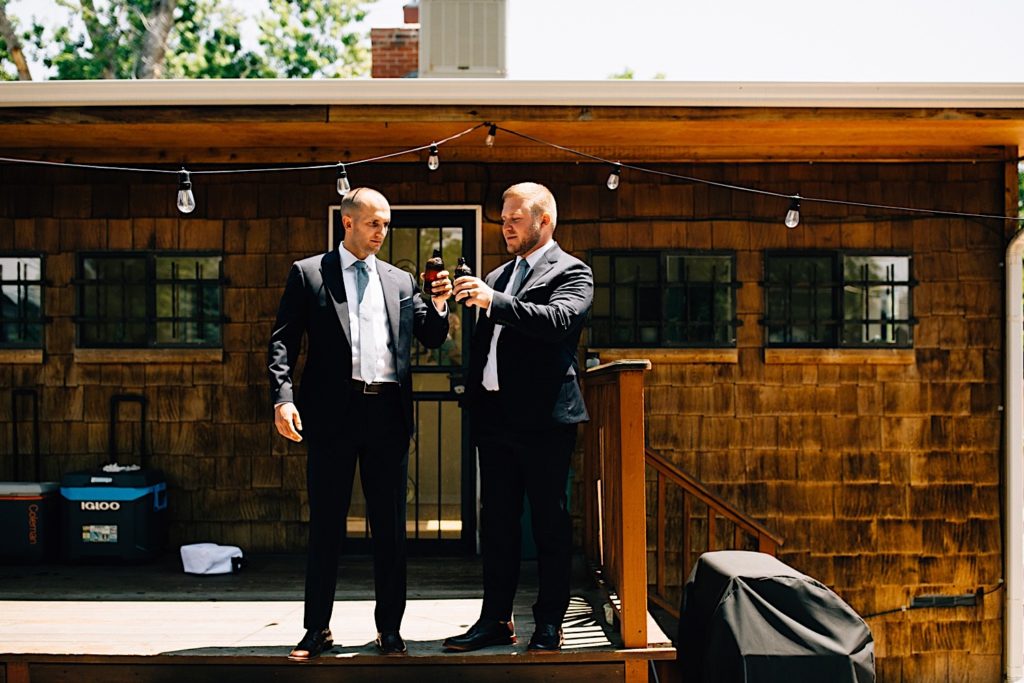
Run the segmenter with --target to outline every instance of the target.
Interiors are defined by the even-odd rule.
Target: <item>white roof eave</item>
[[[337,79],[329,80],[179,80],[0,82],[0,107],[179,106],[399,105],[550,106],[885,108],[1024,108],[1024,83],[828,83],[626,81],[523,81],[496,79]]]

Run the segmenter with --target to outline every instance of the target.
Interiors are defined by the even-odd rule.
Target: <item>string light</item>
[[[496,133],[497,133],[497,126],[490,123],[488,132],[485,138],[485,146],[489,147],[489,148],[494,146]]]
[[[791,200],[786,220],[787,226],[796,227],[799,223],[800,202],[812,202],[927,215],[1011,221],[1019,225],[1024,222],[1024,216],[978,213],[912,207],[787,194],[758,188],[732,184],[629,164],[624,164],[541,139],[488,122],[482,122],[450,136],[429,144],[363,159],[348,161],[347,165],[365,164],[416,153],[429,149],[428,168],[433,171],[439,169],[440,161],[438,151],[439,146],[464,136],[482,127],[488,127],[488,139],[499,130],[532,142],[576,156],[613,166],[606,185],[611,189],[618,186],[622,169],[626,168],[639,173],[664,177],[740,192]],[[177,174],[179,178],[178,208],[184,214],[195,210],[195,201],[191,189],[190,175],[199,175],[259,173],[317,170],[333,168],[341,175],[343,165],[339,162],[327,164],[249,168],[206,169],[190,172],[183,168],[179,171],[168,169],[129,167],[40,160],[0,156],[0,163],[5,163],[140,173]]]
[[[606,185],[609,190],[615,190],[619,187],[621,172],[621,164],[615,163],[606,181]]]
[[[792,229],[798,227],[800,220],[800,201],[801,197],[798,193],[792,196],[791,202],[784,221],[786,227]]]
[[[190,214],[195,210],[196,205],[192,189],[192,185],[189,172],[183,168],[179,173],[179,184],[176,203],[178,210],[184,214]]]
[[[346,195],[351,189],[351,185],[346,170],[345,165],[339,162],[338,166],[336,187],[338,195],[342,196]]]

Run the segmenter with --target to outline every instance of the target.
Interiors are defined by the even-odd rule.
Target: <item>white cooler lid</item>
[[[58,491],[60,486],[58,482],[0,482],[0,496],[22,496],[41,495]]]

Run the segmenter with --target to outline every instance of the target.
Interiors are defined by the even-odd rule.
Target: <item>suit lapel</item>
[[[346,340],[351,348],[351,334],[349,316],[349,306],[343,281],[340,256],[336,250],[333,250],[324,257],[321,263],[321,274],[325,285],[330,295]]]
[[[557,244],[549,249],[529,272],[520,289],[519,294],[523,294],[546,273],[550,270],[557,261],[562,253]]]
[[[399,284],[388,266],[378,259],[377,264],[377,270],[383,291],[384,301],[392,339],[398,345],[400,325],[400,293]]]
[[[516,260],[512,260],[499,272],[497,277],[491,286],[495,291],[504,292],[512,275],[513,268]]]

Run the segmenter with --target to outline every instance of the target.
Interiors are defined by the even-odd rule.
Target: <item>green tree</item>
[[[1018,163],[1018,214],[1020,217],[1024,217],[1024,161]]]
[[[239,27],[244,17],[229,0],[56,0],[82,21],[48,28],[37,24],[21,35],[27,46],[46,66],[56,69],[55,79],[140,78],[195,78],[350,77],[368,72],[369,54],[363,43],[364,35],[352,30],[351,24],[366,17],[360,0],[271,0],[259,18],[259,49],[243,49]],[[14,78],[9,65],[17,65],[15,51],[8,47],[18,21],[7,12],[6,0],[0,0],[0,78]]]
[[[189,0],[181,5],[181,14],[175,23],[175,32],[171,37],[167,55],[167,76],[173,78],[273,78],[279,75],[272,70],[262,55],[243,48],[239,27],[244,19],[243,15],[233,6],[217,0]]]
[[[270,9],[263,16],[260,22],[260,42],[272,70],[281,76],[290,78],[325,77],[351,77],[366,74],[369,64],[369,54],[363,42],[363,36],[351,30],[351,23],[363,21],[365,13],[359,0],[269,0]]]
[[[623,71],[611,74],[606,78],[613,80],[636,80],[636,75],[635,70],[629,67],[624,67]],[[663,72],[657,72],[650,78],[653,80],[665,80],[667,75]]]
[[[0,80],[31,80],[31,72],[24,53],[23,44],[28,35],[18,35],[16,22],[8,15],[6,0],[0,0]],[[9,63],[13,66],[15,70],[12,74],[5,65]]]

